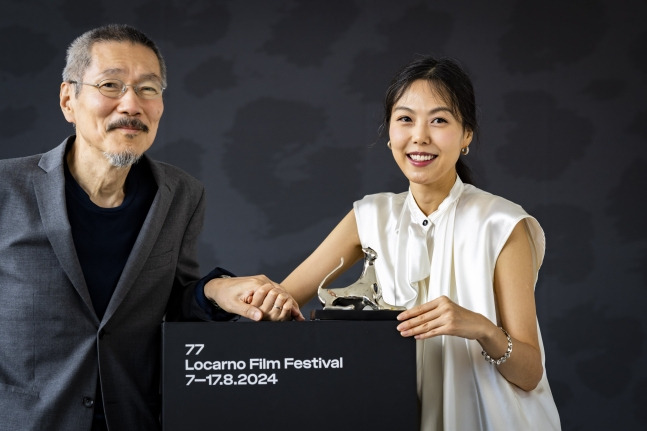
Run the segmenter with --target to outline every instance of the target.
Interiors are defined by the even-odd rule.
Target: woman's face
[[[455,165],[460,155],[461,148],[468,146],[474,134],[470,131],[464,131],[461,121],[452,114],[452,109],[433,88],[431,83],[425,80],[418,80],[413,82],[393,106],[389,126],[389,134],[393,156],[402,171],[411,183],[445,189],[451,188],[455,181],[456,173]]]

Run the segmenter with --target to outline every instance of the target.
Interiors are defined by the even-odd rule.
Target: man
[[[196,258],[196,246],[204,215],[204,188],[198,181],[173,166],[151,160],[143,154],[152,146],[163,111],[163,92],[166,85],[166,66],[155,44],[136,28],[113,24],[86,32],[69,46],[60,92],[60,105],[66,120],[74,125],[76,134],[45,154],[0,162],[0,430],[154,430],[160,427],[159,371],[160,325],[163,319],[230,319],[233,312],[256,320],[303,319],[297,305],[281,288],[263,276],[228,278],[231,274],[219,267],[200,280]]]

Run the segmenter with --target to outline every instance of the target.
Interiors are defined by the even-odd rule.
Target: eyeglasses
[[[144,99],[155,99],[161,96],[166,87],[162,87],[158,82],[152,81],[145,81],[141,83],[132,85],[126,84],[122,81],[118,79],[105,79],[96,84],[74,81],[68,81],[71,83],[91,86],[97,88],[100,93],[107,97],[116,99],[122,97],[127,90],[127,87],[132,87],[136,95]]]

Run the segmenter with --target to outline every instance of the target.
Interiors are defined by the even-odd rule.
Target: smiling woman
[[[343,257],[342,271],[334,272],[337,277],[362,257],[362,248],[371,247],[378,255],[373,265],[385,302],[407,308],[398,317],[400,335],[417,339],[417,370],[422,429],[489,430],[507,429],[544,430],[560,429],[560,421],[544,369],[544,354],[536,317],[534,287],[544,254],[544,235],[539,223],[516,204],[470,185],[469,171],[463,161],[478,127],[476,120],[474,94],[470,79],[453,60],[422,57],[405,66],[395,77],[386,94],[383,127],[390,134],[388,145],[398,166],[409,181],[409,191],[398,194],[382,193],[367,196],[354,203],[354,207],[313,253],[281,283],[301,305],[314,296],[321,281],[332,282],[334,277],[325,278]]]
[[[397,164],[410,182],[412,191],[418,198],[417,203],[426,214],[431,214],[446,196],[456,180],[456,164],[462,149],[468,148],[474,133],[470,130],[465,130],[460,118],[456,118],[447,103],[435,89],[433,84],[426,80],[421,79],[413,82],[398,100],[393,108],[389,126],[389,133],[392,152]],[[424,201],[424,207],[420,206]]]

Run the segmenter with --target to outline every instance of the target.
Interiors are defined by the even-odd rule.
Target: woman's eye
[[[398,117],[397,121],[406,122],[410,122],[412,121],[410,117],[406,116],[400,116],[402,117]]]
[[[433,125],[434,124],[447,123],[447,121],[443,118],[438,117],[440,118],[435,118],[431,121]]]

